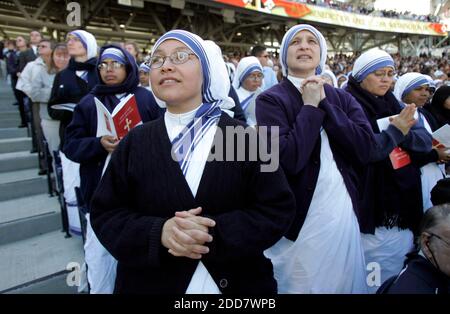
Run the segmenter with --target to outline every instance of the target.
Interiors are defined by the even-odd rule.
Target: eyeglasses
[[[186,63],[189,59],[189,56],[194,55],[196,55],[195,54],[191,52],[181,51],[177,51],[167,56],[155,55],[149,59],[149,61],[145,64],[148,66],[152,69],[156,69],[162,67],[165,62],[168,57],[172,64],[178,65]]]
[[[77,37],[72,35],[70,36],[68,36],[66,42],[69,43],[71,41],[79,42],[81,40]]]
[[[433,233],[429,232],[428,232],[430,235],[435,237],[445,243],[447,247],[450,247],[450,243],[445,240],[441,237]]]
[[[103,62],[98,65],[98,69],[101,71],[103,70],[107,70],[111,68],[115,70],[118,69],[122,68],[125,65],[116,61],[114,61],[109,63]]]
[[[263,80],[264,76],[262,73],[257,73],[259,74],[252,74],[246,77],[248,78],[245,79],[249,79],[255,81],[259,81]]]
[[[390,78],[394,77],[396,73],[393,71],[384,72],[382,71],[376,71],[372,73],[378,78],[380,78],[380,79],[385,77],[386,76]]]

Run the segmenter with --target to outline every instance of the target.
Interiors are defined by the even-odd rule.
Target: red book
[[[440,142],[437,140],[433,138],[432,141],[432,147],[435,148],[445,148],[445,145],[444,145]]]
[[[405,151],[399,147],[396,147],[390,154],[389,156],[394,170],[401,168],[411,163],[411,160],[409,154]]]
[[[432,145],[436,148],[450,148],[450,125],[446,124],[434,132],[433,133],[432,135],[433,139]]]
[[[123,138],[131,129],[140,124],[142,124],[142,120],[138,109],[135,96],[132,93],[120,101],[111,114],[104,105],[96,97],[95,100],[98,120],[97,137],[105,135],[110,135],[114,136],[119,140]]]

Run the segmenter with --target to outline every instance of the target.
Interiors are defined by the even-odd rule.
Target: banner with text
[[[259,12],[309,21],[342,26],[371,31],[378,31],[396,33],[414,34],[438,36],[447,36],[447,25],[443,24],[381,17],[375,17],[368,15],[357,14],[318,6],[310,5],[284,0],[216,0],[214,1]]]

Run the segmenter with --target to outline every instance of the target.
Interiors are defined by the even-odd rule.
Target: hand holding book
[[[376,120],[380,131],[386,130],[390,124],[394,125],[397,129],[401,131],[404,136],[408,134],[411,128],[417,121],[418,114],[417,116],[416,106],[413,104],[407,104],[403,110],[397,115]],[[395,147],[389,156],[392,166],[394,170],[401,168],[411,163],[410,157],[408,153],[400,147]]]
[[[414,117],[414,116],[416,112],[416,106],[413,104],[408,104],[398,115],[389,118],[390,123],[393,125],[402,132],[404,136],[406,136],[411,128],[416,122],[417,121]]]
[[[443,146],[439,146],[441,147],[432,147],[437,151],[438,155],[438,163],[446,163],[450,161],[450,155],[448,151],[448,148]]]
[[[127,96],[118,103],[111,114],[105,106],[98,98],[94,97],[97,113],[97,131],[96,136],[101,138],[100,143],[108,153],[108,154],[102,174],[102,176],[111,158],[111,155],[118,145],[121,139],[133,128],[138,125],[142,124],[142,120],[138,109],[135,96],[132,93]]]
[[[119,140],[113,136],[109,135],[106,135],[101,137],[101,143],[104,148],[108,153],[112,153],[115,150],[119,143]]]

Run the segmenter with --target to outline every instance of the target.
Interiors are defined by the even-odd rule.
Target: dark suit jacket
[[[407,255],[408,257],[405,268],[398,277],[388,279],[387,284],[383,284],[377,293],[382,294],[448,294],[449,292],[450,277],[441,272],[425,258],[415,252]]]

